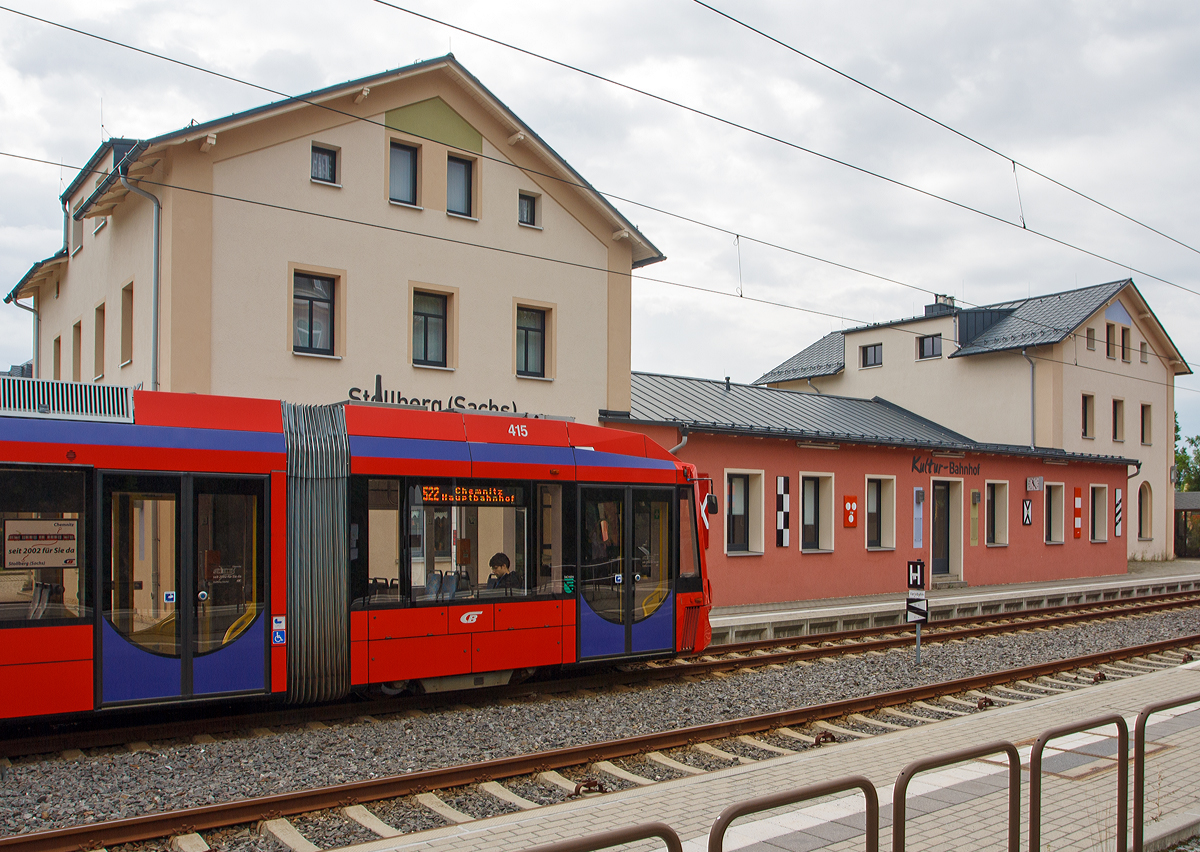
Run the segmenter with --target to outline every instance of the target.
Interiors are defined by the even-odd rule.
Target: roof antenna
[[[104,124],[103,109],[103,95],[100,98],[100,142],[104,143],[104,137],[106,132]]]
[[[1025,219],[1023,213],[1023,204],[1020,193],[1015,160],[1011,160],[1012,164],[1015,185],[1018,198],[1020,214],[1020,221],[1022,229],[1026,229]]]

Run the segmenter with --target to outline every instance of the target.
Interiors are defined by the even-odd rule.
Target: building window
[[[861,347],[861,366],[864,368],[878,366],[882,366],[882,342],[876,344],[866,345]]]
[[[750,491],[749,474],[730,474],[727,480],[727,551],[732,552],[749,552],[749,495]]]
[[[832,551],[834,546],[833,535],[834,508],[833,491],[834,480],[832,474],[807,474],[801,473],[801,549],[809,551]]]
[[[131,283],[122,288],[121,315],[121,367],[131,363],[133,351],[133,284]]]
[[[518,200],[518,220],[520,224],[531,226],[537,226],[537,198],[532,195],[521,193]]]
[[[1111,322],[1106,325],[1106,357],[1112,359],[1116,358],[1117,337],[1116,332],[1116,326]]]
[[[868,478],[867,482],[866,495],[866,532],[868,548],[878,548],[882,547],[881,524],[881,498],[882,484],[880,480]]]
[[[1063,533],[1063,502],[1064,486],[1060,484],[1051,484],[1047,483],[1044,487],[1045,501],[1045,543],[1060,543],[1064,542]]]
[[[1121,359],[1127,363],[1131,361],[1131,330],[1122,326],[1120,335],[1121,345]]]
[[[1148,445],[1152,444],[1152,420],[1151,405],[1147,404],[1141,405],[1140,429],[1140,440],[1143,445]]]
[[[1123,400],[1115,399],[1112,402],[1112,441],[1124,442],[1124,405]]]
[[[1142,341],[1140,345],[1140,361],[1144,364],[1149,362],[1149,349],[1147,341]]]
[[[313,144],[311,151],[311,179],[319,182],[337,184],[337,168],[338,152],[334,149],[322,147]]]
[[[472,217],[472,177],[473,165],[472,161],[449,157],[447,175],[447,212],[467,217]]]
[[[1082,409],[1081,413],[1082,429],[1082,437],[1087,438],[1095,438],[1095,427],[1094,418],[1095,414],[1094,395],[1088,394],[1082,394]]]
[[[82,371],[82,323],[78,322],[73,325],[72,332],[72,367],[71,380],[78,383],[81,379]]]
[[[928,359],[941,357],[942,351],[942,339],[940,334],[935,335],[923,336],[917,339],[917,355],[918,359]]]
[[[447,295],[413,291],[413,363],[419,365],[445,367],[447,348]]]
[[[76,254],[83,248],[84,233],[82,220],[73,218],[71,222],[71,257]]]
[[[104,375],[105,353],[105,306],[102,304],[95,309],[94,332],[94,382],[102,379]]]
[[[987,482],[985,492],[985,542],[989,545],[1008,545],[1008,482]]]
[[[417,148],[393,142],[390,146],[389,199],[395,202],[416,206],[417,202]]]
[[[334,355],[334,279],[325,277],[295,273],[294,278],[293,301],[293,352],[326,355]]]
[[[52,348],[52,376],[53,380],[57,381],[61,380],[61,365],[62,345],[61,336],[54,338]]]
[[[1143,482],[1138,491],[1138,540],[1152,540],[1152,497],[1151,488],[1148,482]]]
[[[525,376],[545,377],[545,337],[546,311],[522,307],[517,309],[517,335],[516,342],[517,374]]]
[[[1092,485],[1090,491],[1090,540],[1094,542],[1102,542],[1107,540],[1107,486],[1098,486]]]
[[[1094,328],[1090,327],[1086,329],[1086,348],[1089,350],[1095,350],[1096,346],[1096,334]]]

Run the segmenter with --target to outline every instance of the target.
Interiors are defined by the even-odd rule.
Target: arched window
[[[1149,482],[1143,482],[1138,491],[1138,539],[1152,539],[1152,494]]]

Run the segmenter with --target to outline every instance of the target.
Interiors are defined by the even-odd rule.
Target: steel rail
[[[943,628],[953,628],[982,623],[1019,623],[1023,620],[1057,614],[1103,609],[1112,610],[1133,610],[1140,605],[1172,600],[1189,600],[1200,601],[1200,589],[1150,595],[1134,596],[1087,602],[959,617],[951,619],[930,620],[924,627],[930,637]],[[779,647],[784,645],[817,642],[843,641],[871,636],[884,636],[906,630],[907,624],[898,623],[843,631],[754,640],[709,646],[701,655],[742,652]],[[936,604],[937,598],[930,598],[931,604]]]
[[[104,727],[53,731],[21,736],[13,728],[0,725],[0,756],[9,757],[56,752],[71,748],[89,748],[184,738],[200,733],[219,733],[256,728],[300,725],[310,721],[331,721],[365,715],[386,715],[413,709],[429,709],[465,699],[463,692],[344,702],[303,707],[236,712],[226,703],[191,708],[192,717],[163,722],[114,726],[101,715],[83,723],[108,724]],[[510,697],[569,692],[574,690],[732,670],[847,654],[907,647],[913,640],[911,633],[895,626],[829,634],[717,646],[700,655],[678,658],[678,662],[472,690],[469,698],[484,701]],[[1200,591],[1107,601],[1100,610],[1098,601],[1088,605],[1086,611],[1071,614],[1079,605],[1022,611],[1022,620],[998,620],[991,616],[938,621],[938,629],[924,637],[927,642],[939,642],[1086,621],[1181,608],[1200,603]],[[802,644],[812,647],[746,657],[719,656]],[[860,637],[881,634],[890,638],[847,644]],[[227,715],[212,717],[213,705]],[[1034,616],[1064,612],[1049,619]],[[977,626],[957,628],[957,624]],[[38,721],[39,727],[51,727]]]
[[[7,852],[75,852],[80,849],[105,847],[388,798],[611,759],[793,725],[800,725],[990,686],[1155,653],[1200,643],[1200,633],[1166,640],[890,692],[638,736],[456,766],[192,808],[155,813],[108,822],[100,822],[0,838],[0,850]]]

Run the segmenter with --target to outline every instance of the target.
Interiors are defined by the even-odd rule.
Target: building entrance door
[[[265,578],[265,480],[258,478],[221,478],[184,475],[153,476],[104,473],[100,475],[103,506],[99,550],[106,565],[101,567],[99,680],[102,703],[182,699],[210,694],[263,691],[266,685]]]
[[[950,482],[933,482],[933,490],[931,575],[949,575],[950,529]]]
[[[583,488],[581,496],[581,546],[578,623],[580,660],[663,651],[674,648],[674,582],[676,559],[677,520],[674,515],[674,489],[628,488]]]

